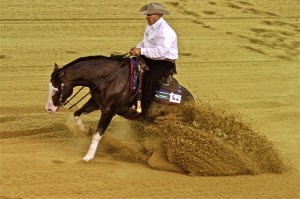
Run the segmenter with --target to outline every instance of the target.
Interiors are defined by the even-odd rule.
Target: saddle
[[[170,104],[180,104],[181,102],[181,88],[179,82],[171,75],[170,74],[168,78],[162,78],[160,81],[160,89],[157,90],[155,96],[154,100],[160,102]],[[138,59],[134,57],[134,58],[131,59],[130,74],[130,90],[133,92],[137,92],[138,98],[137,106],[139,107],[139,104],[141,100],[141,90],[142,74],[147,70],[149,70],[145,63],[142,59]]]
[[[141,73],[146,71],[149,70],[144,61],[136,58],[137,57],[133,57],[132,59],[131,57],[130,72],[130,88],[132,92],[136,92],[142,80],[140,77],[141,77]],[[170,92],[176,92],[179,90],[180,86],[179,82],[171,75],[170,74],[168,78],[162,78],[160,81],[160,88],[166,90]]]
[[[167,78],[162,78],[160,81],[160,88],[171,92],[177,92],[179,90],[180,86],[178,81],[171,75]]]

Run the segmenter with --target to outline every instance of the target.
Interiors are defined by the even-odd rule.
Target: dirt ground
[[[164,17],[177,33],[179,49],[176,78],[192,92],[199,104],[186,110],[194,114],[196,122],[192,124],[177,119],[172,116],[163,118],[155,125],[143,126],[116,116],[113,120],[100,144],[95,159],[89,163],[82,161],[92,139],[80,133],[75,127],[72,115],[74,110],[65,110],[50,116],[44,109],[48,95],[48,84],[54,63],[62,66],[80,57],[91,55],[109,55],[114,52],[124,53],[141,41],[146,23],[145,17],[138,13],[140,7],[149,2],[123,0],[107,1],[86,0],[44,1],[2,0],[0,18],[0,154],[0,198],[6,199],[21,198],[60,198],[64,199],[75,198],[81,199],[94,198],[202,198],[215,199],[232,198],[236,199],[249,198],[257,199],[276,198],[292,199],[300,198],[300,141],[299,137],[300,127],[300,26],[299,22],[300,0],[260,0],[223,0],[195,1],[191,0],[161,1],[172,15]],[[96,126],[100,113],[96,112],[81,118],[92,128]],[[180,146],[173,139],[182,141]],[[226,137],[218,137],[220,132]],[[231,144],[234,137],[236,142]]]

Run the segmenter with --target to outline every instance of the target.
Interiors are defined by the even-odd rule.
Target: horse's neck
[[[90,82],[92,81],[93,77],[88,75],[93,73],[84,72],[86,71],[85,64],[78,64],[76,65],[68,68],[62,73],[66,74],[64,76],[66,77],[67,81],[72,82],[73,85],[76,86],[83,86],[90,87],[91,83]]]
[[[65,73],[68,80],[72,82],[75,86],[82,86],[91,87],[93,84],[95,82],[103,77],[108,76],[106,75],[110,74],[114,67],[109,66],[105,66],[108,64],[104,64],[104,60],[99,60],[99,63],[96,64],[91,62],[96,62],[96,60],[91,60],[93,61],[86,61],[69,67],[63,72]]]

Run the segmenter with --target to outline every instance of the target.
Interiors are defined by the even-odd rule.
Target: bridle
[[[62,99],[63,93],[64,92],[62,92],[65,86],[64,83],[61,83],[60,88],[60,92],[59,99],[58,103],[60,108],[62,108],[66,105],[65,101],[64,103]]]

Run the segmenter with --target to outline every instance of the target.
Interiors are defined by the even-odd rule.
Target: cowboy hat
[[[163,5],[158,3],[152,3],[154,2],[147,4],[143,6],[140,10],[140,13],[144,15],[155,14],[169,15],[170,14],[166,9],[165,10]]]

